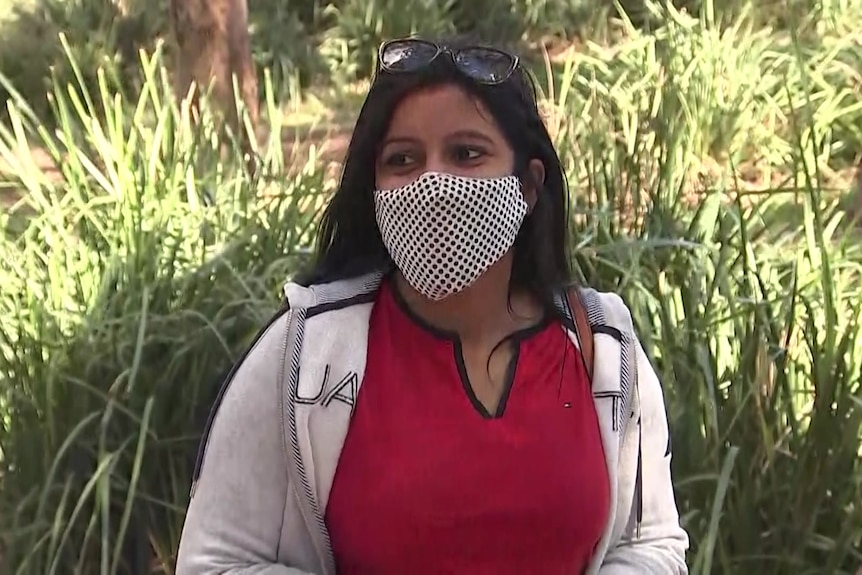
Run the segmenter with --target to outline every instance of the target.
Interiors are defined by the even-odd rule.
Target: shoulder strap
[[[575,286],[567,290],[567,296],[568,304],[573,316],[581,350],[588,376],[592,382],[593,375],[594,355],[593,334],[578,290]]]

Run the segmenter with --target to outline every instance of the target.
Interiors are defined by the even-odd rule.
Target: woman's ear
[[[532,159],[528,165],[528,173],[527,180],[522,187],[522,191],[525,200],[528,205],[528,213],[532,213],[538,199],[538,192],[544,183],[545,175],[545,171],[543,163],[538,159]]]

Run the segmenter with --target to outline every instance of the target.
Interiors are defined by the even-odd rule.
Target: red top
[[[383,283],[371,315],[366,373],[329,496],[326,517],[339,574],[519,574],[530,573],[574,575],[584,572],[609,518],[609,480],[593,401],[583,362],[559,323],[553,320],[516,334],[512,377],[497,414],[490,416],[475,399],[466,381],[457,338],[430,328],[412,314],[388,282]]]

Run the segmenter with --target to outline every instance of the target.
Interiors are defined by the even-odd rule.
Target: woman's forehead
[[[446,133],[458,130],[490,131],[497,132],[498,128],[492,116],[479,99],[472,95],[462,88],[452,83],[420,89],[404,97],[394,109],[389,125],[388,138],[414,136],[417,132],[428,133]]]

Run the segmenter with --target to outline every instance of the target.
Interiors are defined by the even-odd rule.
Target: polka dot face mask
[[[514,176],[486,179],[462,177],[444,173],[428,172],[409,184],[392,190],[379,190],[374,193],[376,218],[385,245],[391,257],[405,278],[416,290],[432,300],[439,300],[463,290],[474,282],[512,247],[528,209],[520,189],[520,180]]]

